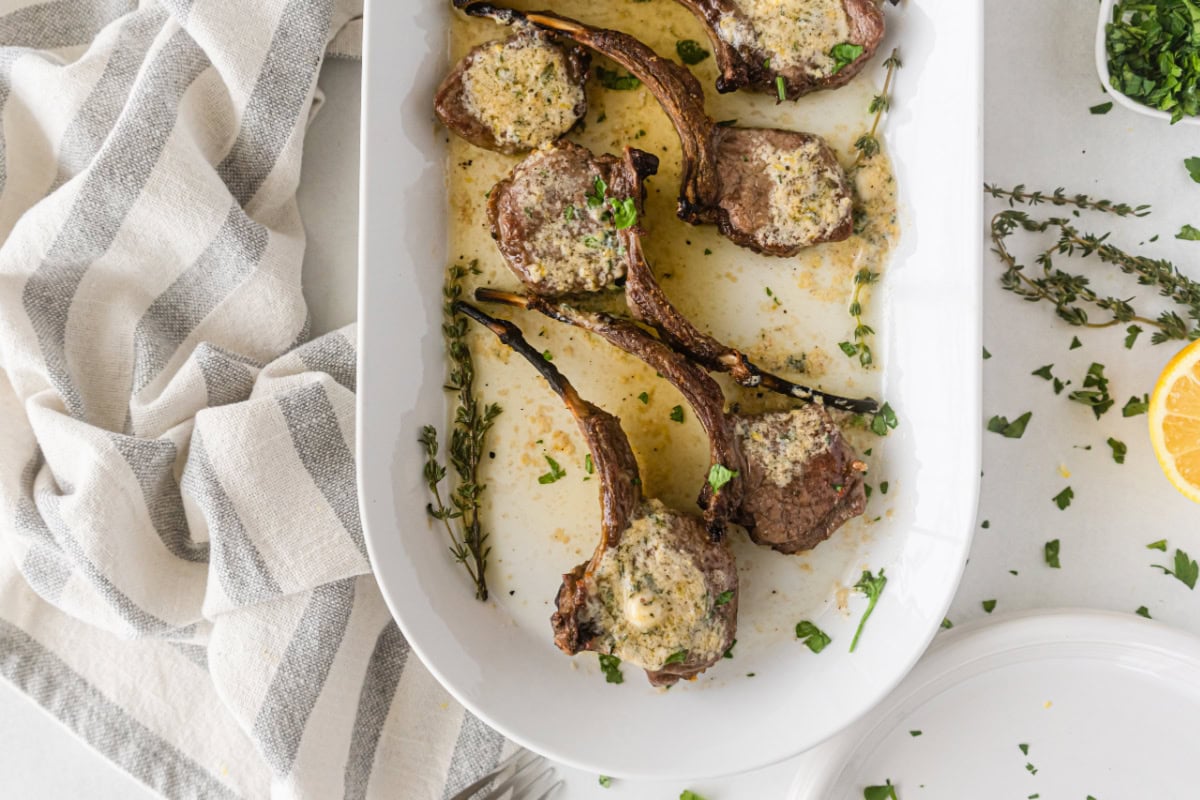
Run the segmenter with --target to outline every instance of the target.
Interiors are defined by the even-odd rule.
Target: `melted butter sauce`
[[[879,365],[867,372],[838,349],[838,342],[851,340],[855,322],[847,312],[859,268],[883,273],[898,236],[895,186],[886,156],[873,159],[852,175],[866,221],[849,241],[814,247],[788,260],[756,255],[721,238],[713,227],[691,227],[674,216],[680,171],[679,141],[670,123],[647,90],[611,91],[589,80],[586,128],[569,138],[595,151],[619,153],[627,143],[660,157],[660,173],[649,181],[643,247],[671,302],[700,327],[779,373],[844,394],[879,396]],[[590,557],[599,537],[598,480],[585,472],[586,446],[570,414],[530,366],[475,326],[470,338],[481,396],[504,407],[489,440],[480,478],[487,486],[482,519],[493,549],[488,578],[493,598],[515,625],[552,649],[549,620],[561,574]],[[696,512],[695,500],[708,472],[707,440],[680,394],[641,362],[590,335],[535,314],[492,308],[488,311],[515,320],[535,347],[547,352],[584,397],[619,417],[637,455],[646,494],[682,511]],[[868,565],[862,553],[872,534],[871,519],[887,515],[899,488],[894,480],[889,496],[873,495],[865,516],[851,521],[810,554],[784,556],[751,544],[741,530],[730,528],[741,581],[737,655],[750,656],[791,644],[796,621],[816,618],[826,606],[845,609],[846,589]],[[713,57],[692,68],[706,92],[710,115],[717,120],[737,119],[739,125],[812,131],[826,137],[846,167],[853,165],[853,142],[871,123],[866,109],[883,76],[882,57],[846,87],[777,106],[768,97],[746,93],[717,95]],[[452,257],[462,262],[477,261],[480,274],[469,279],[467,294],[482,285],[521,290],[491,239],[486,213],[487,193],[521,158],[484,151],[448,135],[448,232]],[[591,3],[587,0],[559,0],[554,10],[596,25],[636,32],[660,54],[673,54],[676,40],[694,39],[710,49],[702,27],[675,1]],[[451,39],[451,58],[458,59],[476,44],[508,35],[507,28],[455,14]],[[788,399],[747,391],[718,376],[728,400],[747,412],[788,408]],[[859,451],[871,447],[869,484],[880,479],[884,440],[854,427],[846,432]],[[889,331],[877,318],[869,288],[862,298],[878,361]],[[549,470],[546,455],[558,462],[567,475],[550,485],[537,482]],[[593,655],[561,660],[598,673]],[[694,689],[737,668],[722,670],[722,662],[703,676]],[[600,304],[616,311],[625,307],[619,293],[612,293]],[[545,7],[544,0],[513,2],[524,10]],[[683,424],[671,420],[672,408],[683,406]],[[593,63],[615,67],[598,56]]]

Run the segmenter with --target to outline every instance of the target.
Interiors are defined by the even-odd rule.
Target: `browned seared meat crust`
[[[488,42],[475,48],[457,64],[438,89],[434,102],[435,113],[447,128],[478,147],[510,154],[525,152],[557,139],[574,127],[587,111],[585,86],[591,54],[576,45],[562,45],[555,34],[523,25],[520,31],[507,39]]]
[[[493,235],[508,265],[529,288],[546,297],[594,292],[607,288],[625,275],[626,263],[617,225],[625,221],[618,213],[627,199],[634,199],[639,216],[644,190],[639,172],[629,169],[623,160],[611,155],[597,156],[584,148],[564,140],[536,150],[514,168],[510,176],[495,186],[490,194],[488,209]],[[642,153],[645,175],[657,170],[657,158]]]
[[[826,539],[846,521],[863,513],[866,502],[864,483],[865,467],[824,409],[810,405],[787,412],[736,418],[737,438],[748,468],[741,520],[755,542],[788,554],[810,550]]]
[[[786,99],[794,99],[814,91],[842,87],[859,73],[878,48],[885,34],[884,16],[874,0],[792,0],[784,5],[796,15],[791,19],[777,11],[773,20],[761,12],[775,9],[775,5],[749,0],[677,0],[703,23],[714,48],[719,74],[716,87],[722,93],[743,89],[778,96],[778,78],[783,78]],[[861,54],[838,70],[828,52],[832,46],[842,42],[863,47]],[[835,22],[824,18],[830,13],[842,17]],[[812,29],[817,26],[829,26],[826,31]]]

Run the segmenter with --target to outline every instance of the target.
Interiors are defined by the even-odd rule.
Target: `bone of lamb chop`
[[[681,140],[683,170],[677,215],[691,224],[716,224],[719,232],[737,244],[763,254],[787,257],[817,243],[846,240],[853,231],[851,187],[848,179],[829,145],[819,136],[802,132],[717,125],[706,113],[702,87],[688,69],[661,57],[637,39],[619,31],[594,28],[549,12],[522,13],[490,3],[453,0],[467,14],[492,18],[504,24],[530,23],[555,32],[614,60],[642,81],[668,114]]]
[[[438,89],[434,105],[436,115],[447,128],[478,147],[510,154],[525,152],[561,137],[574,127],[587,111],[585,87],[591,55],[578,46],[561,44],[558,36],[530,25],[522,25],[516,34],[504,40],[491,41],[475,47],[457,64]]]
[[[745,89],[792,100],[814,91],[842,87],[858,74],[876,51],[885,34],[885,19],[875,0],[702,0],[677,0],[701,21],[712,44],[719,72],[716,87],[722,93]]]
[[[745,526],[753,541],[790,554],[809,550],[825,540],[847,520],[864,513],[866,503],[864,477],[866,468],[826,410],[811,404],[791,411],[751,415],[725,414],[725,397],[714,381],[661,341],[627,320],[601,313],[581,311],[566,304],[541,298],[483,288],[475,290],[476,299],[530,310],[596,334],[651,366],[683,394],[709,438],[711,464],[730,470],[729,482],[715,490],[710,479],[705,482],[698,503],[704,510],[710,534],[719,535],[728,519]]]
[[[600,485],[603,535],[591,559],[563,576],[551,622],[556,645],[570,656],[586,650],[610,654],[646,670],[650,684],[663,687],[699,674],[722,658],[735,637],[738,599],[738,577],[734,556],[726,543],[712,542],[699,518],[674,511],[658,501],[643,497],[636,459],[617,418],[582,399],[554,365],[531,347],[514,324],[493,318],[467,303],[458,302],[454,308],[487,328],[534,367],[560,396],[575,418],[589,448]]]
[[[843,398],[796,384],[758,369],[744,354],[701,332],[671,304],[654,277],[641,249],[641,220],[645,193],[644,178],[655,173],[658,163],[656,156],[628,147],[621,158],[610,155],[598,156],[572,142],[560,141],[536,150],[514,168],[510,176],[492,188],[488,209],[494,238],[509,267],[526,286],[539,295],[555,297],[600,291],[624,275],[626,300],[635,317],[655,328],[673,347],[712,371],[726,372],[742,386],[760,388],[856,413],[876,412],[876,401]]]

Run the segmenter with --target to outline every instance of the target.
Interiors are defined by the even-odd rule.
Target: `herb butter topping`
[[[579,84],[571,81],[565,55],[560,48],[539,37],[520,36],[482,46],[463,74],[464,101],[468,111],[491,130],[499,143],[529,149],[557,139],[574,125],[578,117],[576,111],[584,101],[584,90]]]
[[[771,180],[771,219],[761,235],[765,243],[789,245],[813,242],[837,228],[851,211],[852,199],[844,190],[842,175],[836,164],[826,162],[822,157],[823,148],[819,140],[813,140],[796,149],[781,150],[767,143],[760,144],[754,151],[754,158]]]
[[[623,535],[618,546],[605,552],[594,576],[598,592],[588,613],[611,640],[607,649],[624,661],[652,671],[695,655],[702,658],[718,653],[723,645],[724,623],[714,612],[718,599],[710,596],[704,572],[687,551],[667,544],[667,527],[678,523],[677,514],[655,500],[649,500]]]
[[[720,19],[717,26],[718,36],[736,48],[752,47],[769,55],[771,68],[800,67],[809,75],[820,78],[836,72],[837,64],[831,53],[835,46],[848,40],[850,33],[849,19],[842,0],[733,0],[741,14],[727,14]]]
[[[737,419],[736,432],[747,461],[758,466],[769,481],[781,489],[801,476],[806,462],[819,453],[829,449],[829,432],[826,428],[827,419],[821,411],[811,407],[802,407],[789,412],[765,414],[753,417],[741,417]]]

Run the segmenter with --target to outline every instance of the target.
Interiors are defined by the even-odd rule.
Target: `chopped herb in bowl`
[[[1193,0],[1115,0],[1104,28],[1103,41],[1109,84],[1115,91],[1138,104],[1170,116],[1171,123],[1200,116],[1200,5]]]

